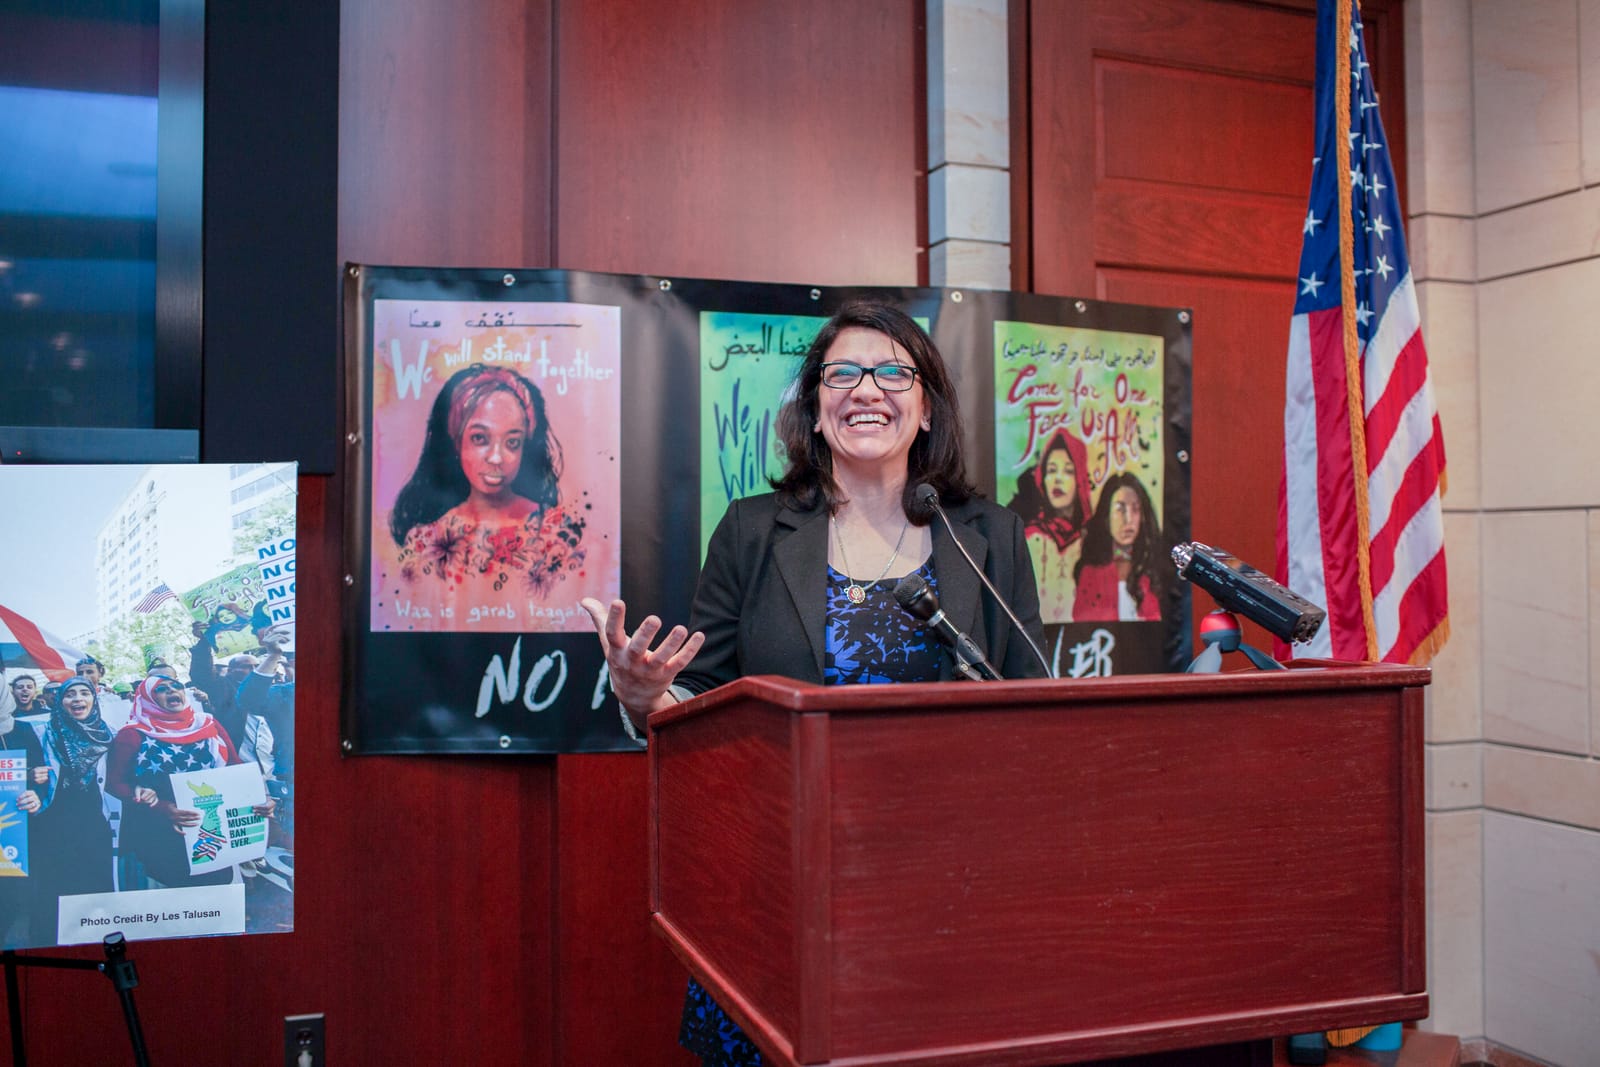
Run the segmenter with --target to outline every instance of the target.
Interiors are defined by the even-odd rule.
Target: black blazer
[[[799,511],[781,505],[773,493],[733,501],[712,536],[692,607],[689,628],[707,634],[702,650],[674,682],[695,694],[744,676],[769,673],[821,685],[824,655],[828,514],[825,505]],[[1004,678],[1043,677],[1044,669],[967,564],[940,521],[932,522],[934,564],[942,608],[955,626],[973,638]],[[1020,516],[986,500],[975,499],[947,510],[960,541],[1011,606],[1035,640],[1043,645],[1036,584]],[[947,650],[941,670],[943,679],[953,675],[953,663]]]

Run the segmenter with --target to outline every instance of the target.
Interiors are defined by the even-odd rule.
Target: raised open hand
[[[622,706],[641,720],[651,712],[672,702],[667,692],[678,673],[691,662],[704,642],[704,633],[697,632],[691,635],[684,626],[674,626],[653,650],[650,646],[662,629],[662,620],[654,615],[647,616],[630,637],[625,628],[625,603],[617,598],[607,607],[594,598],[584,598],[580,603],[595,625],[608,665],[611,685]]]

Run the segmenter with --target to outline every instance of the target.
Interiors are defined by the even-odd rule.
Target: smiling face
[[[850,391],[818,386],[819,429],[832,451],[836,478],[841,469],[904,475],[907,457],[918,432],[928,428],[928,411],[920,379],[906,392],[884,392],[869,373]],[[850,362],[870,370],[885,364],[916,366],[906,350],[886,335],[860,326],[842,330],[827,351],[824,362]]]
[[[469,416],[463,428],[459,449],[462,470],[474,496],[496,500],[511,493],[511,486],[520,470],[523,449],[529,428],[523,407],[510,392],[497,389],[480,402]]]
[[[1122,486],[1115,491],[1111,503],[1110,527],[1113,539],[1116,544],[1125,548],[1131,547],[1138,536],[1143,518],[1142,509],[1137,492],[1129,486]]]
[[[80,721],[87,719],[93,711],[94,703],[93,689],[87,683],[73,682],[66,687],[61,698],[61,705],[73,719]]]
[[[1076,491],[1076,470],[1069,452],[1064,448],[1056,448],[1046,454],[1043,472],[1043,485],[1050,507],[1057,512],[1064,513],[1074,510],[1077,498]]]

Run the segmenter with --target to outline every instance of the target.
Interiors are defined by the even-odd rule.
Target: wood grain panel
[[[1025,180],[1032,216],[1028,223],[1032,256],[1026,268],[1030,291],[1063,296],[1092,294],[1096,278],[1094,244],[1096,218],[1094,201],[1096,166],[1094,151],[1096,123],[1094,108],[1085,103],[1093,99],[1093,41],[1066,5],[1041,2],[1027,4],[1028,19],[1029,118],[1027,129],[1029,171],[1014,173],[1014,182]]]
[[[1247,714],[1257,738],[1244,746],[1238,736],[1242,706],[1231,701],[1144,702],[1137,710],[1082,707],[1027,716],[953,712],[932,725],[912,717],[870,716],[835,724],[835,928],[837,1042],[862,1053],[1136,1027],[1158,1009],[1179,1018],[1218,1018],[1247,1004],[1289,1007],[1313,990],[1330,1002],[1376,990],[1400,992],[1401,914],[1387,910],[1403,889],[1394,821],[1400,806],[1398,775],[1364,774],[1362,768],[1400,767],[1395,706],[1354,708],[1343,696],[1301,696],[1298,706]],[[1329,840],[1352,857],[1333,878],[1319,860]],[[1127,983],[1142,972],[1152,978],[1141,997],[1129,998]],[[1327,725],[1314,745],[1301,730],[1310,720]],[[951,760],[949,738],[961,737],[964,758]],[[1263,804],[1265,796],[1292,794],[1294,804]]]
[[[550,267],[551,0],[493,0],[461,5],[419,0],[343,0],[341,26],[339,249],[340,260],[378,264],[465,267]]]
[[[800,915],[792,842],[786,830],[795,823],[795,784],[791,753],[791,724],[787,715],[773,713],[744,717],[701,716],[668,734],[656,733],[657,760],[671,760],[683,773],[658,776],[655,812],[659,829],[659,911],[686,939],[690,950],[768,1014],[772,1027],[793,1041],[800,1021],[794,940]],[[726,801],[735,796],[741,803],[731,809]],[[739,1005],[730,1001],[723,1005],[733,1012]],[[701,824],[713,816],[717,825]]]
[[[1016,246],[1031,257],[1014,265],[1014,278],[1034,291],[1063,295],[1093,294],[1099,267],[1129,266],[1288,279],[1297,262],[1313,125],[1309,88],[1314,74],[1314,4],[1245,5],[1212,0],[1185,4],[1167,0],[1086,0],[1085,4],[1019,4],[1015,17],[1027,20],[1026,54],[1012,58],[1028,81],[1026,92],[1013,92],[1013,103],[1027,108],[1026,122],[1013,122],[1015,166],[1013,196],[1030,211],[1014,223],[1030,232]],[[1372,0],[1365,17],[1369,49],[1395,166],[1403,188],[1405,137],[1400,5]],[[1188,89],[1161,97],[1128,77],[1138,68]],[[1238,196],[1239,187],[1271,190],[1281,199],[1261,203]],[[1123,174],[1170,183],[1164,190],[1134,189]],[[1235,168],[1242,176],[1226,177],[1230,158],[1250,161]],[[1262,86],[1254,95],[1238,91],[1242,83]],[[1304,107],[1291,103],[1303,93]]]
[[[1035,3],[1028,7],[1032,41],[1030,54],[1029,197],[1033,207],[1031,276],[1033,290],[1065,296],[1092,293],[1098,264],[1165,266],[1163,247],[1185,257],[1184,269],[1235,271],[1237,262],[1261,258],[1250,253],[1262,231],[1243,216],[1256,214],[1257,205],[1237,204],[1232,211],[1209,212],[1195,201],[1148,204],[1122,197],[1103,202],[1098,130],[1116,128],[1105,116],[1100,94],[1093,91],[1096,63],[1110,57],[1128,62],[1224,73],[1256,79],[1278,79],[1292,86],[1310,84],[1313,71],[1314,22],[1301,12],[1216,2],[1174,3],[1169,0],[1096,0],[1078,5]],[[1162,118],[1140,132],[1158,152],[1174,133]],[[1215,117],[1200,121],[1193,135],[1229,137]],[[1182,105],[1198,116],[1215,107],[1204,93]],[[1286,134],[1278,129],[1261,138],[1260,153],[1275,147]],[[1300,123],[1309,144],[1309,108]],[[1209,263],[1188,251],[1199,244]]]
[[[1173,186],[1161,187],[1159,191],[1125,182],[1106,182],[1096,193],[1093,255],[1098,266],[1130,266],[1288,280],[1298,265],[1299,237],[1306,205],[1288,197],[1266,198]]]
[[[892,285],[916,283],[920,192],[923,182],[918,130],[925,125],[918,81],[920,4],[897,0],[799,5],[714,2],[686,7],[643,0],[565,7],[558,22],[557,267],[785,282]]]
[[[646,866],[648,818],[647,761],[643,754],[557,756],[557,902],[551,921],[556,948],[555,1063],[632,1064],[692,1064],[695,1058],[675,1044],[687,975],[665,942],[651,930]]]
[[[1309,85],[1313,76],[1315,45],[1315,4],[1243,4],[1220,0],[1120,0],[1114,3],[1092,0],[1092,10],[1086,18],[1071,5],[1044,5],[1062,9],[1039,14],[1054,18],[1078,16],[1084,22],[1096,54],[1127,56],[1198,69],[1240,73]]]
[[[1310,126],[1302,120],[1313,106],[1311,86],[1102,58],[1095,64],[1097,96],[1100,102],[1100,176],[1304,198],[1308,187],[1313,145]]]

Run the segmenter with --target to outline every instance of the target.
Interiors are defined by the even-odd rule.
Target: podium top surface
[[[1042,705],[1067,706],[1078,704],[1102,706],[1119,703],[1175,699],[1180,700],[1398,688],[1429,685],[1431,669],[1386,663],[1356,663],[1328,660],[1296,660],[1281,671],[1248,670],[1215,674],[1151,674],[1079,679],[1031,679],[990,682],[942,682],[840,686],[815,685],[772,675],[748,676],[648,716],[650,728],[659,729],[674,722],[751,699],[797,713],[887,713],[914,708],[924,711],[967,710],[983,706],[1001,706],[1011,709]]]

